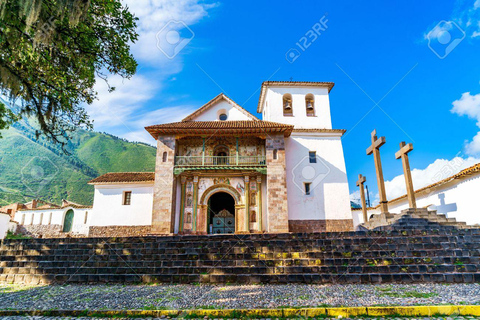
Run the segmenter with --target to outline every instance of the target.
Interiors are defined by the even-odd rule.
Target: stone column
[[[257,221],[258,231],[261,232],[263,231],[263,219],[262,221],[263,216],[262,209],[263,209],[262,198],[262,190],[261,186],[262,178],[263,177],[259,176],[257,178]]]
[[[195,233],[197,232],[197,228],[198,220],[197,222],[198,214],[198,186],[199,178],[198,176],[194,176],[193,181],[193,201],[192,220],[192,232]]]
[[[245,213],[243,222],[244,224],[244,231],[249,234],[250,228],[250,180],[249,176],[245,176],[244,178],[245,184]]]
[[[176,140],[174,136],[159,136],[157,140],[157,148],[155,174],[152,220],[152,233],[163,234],[173,233],[174,228],[175,214],[176,183],[176,179],[174,175],[174,164]],[[165,162],[164,159],[164,153],[166,153]]]
[[[209,225],[207,219],[207,205],[201,204],[199,204],[199,215],[197,220],[198,222],[197,229],[197,233],[200,234],[208,234],[208,227]]]
[[[179,229],[179,233],[182,233],[184,229],[184,222],[185,206],[186,186],[186,178],[187,177],[183,176],[179,179],[181,179],[181,193],[180,210]]]
[[[244,228],[244,224],[242,219],[245,215],[245,205],[243,204],[236,204],[235,207],[235,233],[245,233]]]
[[[267,184],[267,212],[268,222],[267,231],[271,233],[281,233],[289,231],[288,224],[288,213],[287,194],[286,171],[285,146],[284,135],[276,135],[266,137],[266,144]],[[274,159],[274,150],[278,150],[276,152],[276,159]]]

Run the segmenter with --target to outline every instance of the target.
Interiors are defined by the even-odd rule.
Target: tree
[[[92,103],[97,96],[93,87],[97,78],[107,81],[108,74],[117,74],[129,79],[135,72],[137,64],[130,52],[129,44],[135,42],[138,36],[136,32],[136,18],[117,0],[0,0],[0,92],[12,101],[20,101],[19,108],[15,113],[0,104],[0,130],[22,117],[34,117],[38,122],[37,138],[42,133],[49,139],[64,146],[68,138],[68,133],[79,127],[92,128],[92,123],[82,105]]]

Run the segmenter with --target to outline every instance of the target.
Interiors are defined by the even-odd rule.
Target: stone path
[[[379,306],[438,305],[446,304],[461,305],[480,305],[480,284],[412,284],[366,285],[352,284],[350,285],[129,285],[92,285],[38,286],[0,285],[0,309],[45,310],[61,309],[66,310],[105,310],[109,309],[134,310],[188,309],[212,309],[216,308],[233,309],[300,307]]]

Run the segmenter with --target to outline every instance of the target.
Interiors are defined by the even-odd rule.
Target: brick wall
[[[277,233],[288,232],[288,216],[287,193],[286,173],[285,154],[285,144],[283,135],[277,135],[275,136],[268,136],[266,139],[266,152],[267,174],[267,207],[268,227],[267,231],[271,233]],[[274,153],[276,149],[277,159],[274,159]]]
[[[152,233],[161,234],[168,234],[173,232],[175,196],[176,180],[174,176],[174,161],[176,140],[174,136],[159,136],[157,143],[157,149],[155,175],[154,193],[152,223]],[[165,151],[167,155],[165,163],[164,160],[164,155]]]

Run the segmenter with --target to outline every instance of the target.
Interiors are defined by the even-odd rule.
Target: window
[[[275,149],[273,151],[273,159],[276,160],[278,159],[278,151],[279,150]]]
[[[166,162],[167,160],[167,156],[168,156],[167,152],[163,152],[162,158],[162,162]]]
[[[311,188],[311,183],[304,183],[305,190],[305,194],[308,195],[310,195],[310,190],[311,192],[310,186]]]
[[[284,116],[293,116],[292,102],[292,98],[291,94],[288,93],[283,95],[283,112]]]
[[[318,162],[316,160],[316,152],[314,151],[310,151],[309,154],[309,163],[314,163]]]
[[[123,197],[123,205],[130,205],[131,203],[131,193],[133,192],[129,191],[125,191]]]
[[[87,224],[88,216],[88,211],[85,212],[84,224]]]
[[[223,121],[227,120],[228,117],[227,114],[223,113],[219,115],[219,120]]]
[[[305,97],[306,108],[306,112],[307,116],[315,116],[314,95],[313,97],[313,94],[307,94]]]

